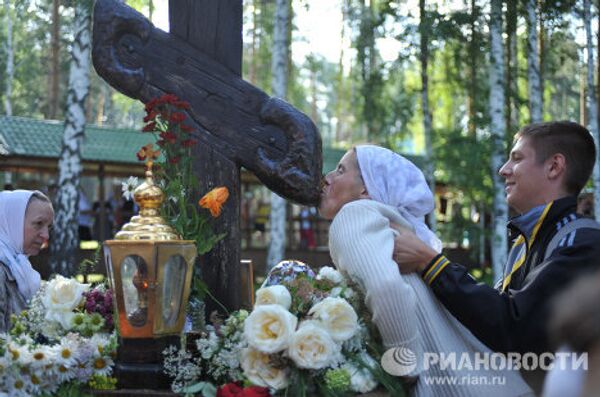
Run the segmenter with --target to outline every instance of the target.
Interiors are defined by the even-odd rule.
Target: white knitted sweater
[[[456,397],[470,396],[501,397],[533,395],[517,371],[480,369],[469,369],[468,365],[458,366],[459,359],[463,353],[468,354],[473,364],[476,352],[492,354],[490,350],[482,343],[444,308],[417,274],[401,275],[393,258],[394,232],[390,227],[390,222],[402,225],[407,224],[395,208],[372,200],[358,200],[345,205],[334,218],[329,231],[329,248],[334,264],[362,287],[367,305],[372,314],[372,319],[379,330],[386,348],[403,346],[415,353],[419,361],[418,378],[413,390],[414,396]],[[442,369],[439,364],[424,366],[422,359],[425,353],[444,354],[446,358],[453,352],[456,356],[456,366]]]

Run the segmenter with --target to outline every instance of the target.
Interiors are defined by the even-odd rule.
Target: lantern
[[[165,194],[154,183],[150,164],[146,173],[146,181],[134,190],[134,199],[140,208],[139,215],[134,217],[116,234],[115,239],[104,242],[104,253],[108,276],[115,295],[115,307],[118,320],[114,322],[119,332],[119,344],[115,370],[119,388],[136,388],[142,381],[144,388],[169,388],[169,380],[163,372],[162,361],[162,351],[169,345],[179,345],[185,318],[185,310],[189,296],[193,267],[197,253],[194,242],[182,240],[158,213]]]

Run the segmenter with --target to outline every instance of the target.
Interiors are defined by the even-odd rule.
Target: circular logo
[[[381,358],[381,364],[383,369],[388,373],[394,376],[405,376],[410,374],[417,368],[417,358],[415,353],[410,349],[401,345],[400,347],[395,347],[386,351]]]

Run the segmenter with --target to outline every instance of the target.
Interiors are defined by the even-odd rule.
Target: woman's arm
[[[363,286],[366,296],[366,303],[373,315],[373,320],[380,332],[385,346],[390,347],[404,346],[410,348],[417,356],[421,351],[421,343],[417,325],[416,298],[414,290],[402,277],[392,257],[394,242],[394,235],[388,220],[367,199],[346,204],[336,216],[330,228],[330,253],[335,264]]]

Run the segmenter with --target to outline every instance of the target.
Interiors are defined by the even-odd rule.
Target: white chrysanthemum
[[[76,372],[77,364],[72,364],[60,363],[56,362],[52,370],[54,375],[59,382],[66,382],[71,380],[75,378]]]
[[[31,354],[28,350],[27,346],[22,346],[13,341],[12,341],[7,344],[7,349],[8,357],[12,362],[14,364],[22,366],[28,366],[31,361]]]
[[[246,320],[244,326],[244,335],[249,344],[256,349],[265,353],[275,353],[284,350],[289,346],[290,340],[297,326],[297,318],[283,307],[279,305],[263,305],[256,307]]]
[[[256,299],[255,306],[265,305],[272,304],[277,304],[282,306],[287,310],[289,310],[291,306],[292,300],[291,294],[285,286],[280,285],[267,286],[269,287],[260,288],[256,293]]]
[[[97,333],[99,334],[95,334],[90,338],[88,343],[94,347],[94,355],[98,356],[105,355],[106,346],[110,343],[109,336],[106,334]]]
[[[300,326],[298,330],[293,336],[288,351],[288,355],[299,368],[318,369],[324,368],[332,364],[340,349],[340,347],[332,338],[327,330],[320,326],[319,322],[313,321],[304,321]]]
[[[13,397],[19,397],[24,396],[29,397],[31,396],[30,391],[32,387],[28,377],[18,374],[14,374],[16,375],[7,378],[5,384],[6,390],[9,391],[9,396]]]
[[[352,337],[358,329],[358,317],[352,306],[345,300],[341,298],[328,297],[315,305],[309,311],[309,315],[313,316],[314,319],[319,321],[322,325],[331,335],[334,340],[338,342],[342,342]]]
[[[320,269],[318,274],[316,278],[318,279],[316,280],[328,280],[334,283],[335,284],[341,284],[344,279],[341,273],[335,269],[331,267],[327,266],[325,266]]]
[[[63,365],[69,367],[76,365],[76,351],[77,345],[70,340],[65,338],[57,345],[53,346],[55,361],[56,365]]]
[[[38,345],[30,351],[31,355],[31,366],[35,368],[39,368],[44,367],[48,365],[54,361],[54,356],[55,354],[54,349],[46,345]]]
[[[123,197],[127,200],[132,200],[134,191],[137,187],[139,184],[138,178],[136,177],[130,176],[127,180],[121,183],[122,185],[122,189]]]
[[[276,368],[270,365],[269,355],[261,352],[252,348],[242,349],[241,360],[240,360],[244,375],[247,377],[249,381],[255,385],[263,387],[269,387],[278,390],[287,387],[289,383],[288,374],[286,370]]]
[[[110,357],[106,356],[101,356],[93,359],[92,367],[94,372],[94,374],[102,376],[109,376],[112,372],[112,367],[114,363]]]

